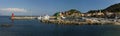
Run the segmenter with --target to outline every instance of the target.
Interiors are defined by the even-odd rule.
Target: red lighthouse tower
[[[12,13],[11,19],[14,19],[14,13]]]

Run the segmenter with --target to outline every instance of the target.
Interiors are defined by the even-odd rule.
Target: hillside
[[[105,11],[110,12],[120,12],[120,3],[116,3],[118,4],[114,4],[104,9],[102,9],[101,8],[101,12],[107,12]],[[91,10],[86,13],[92,13],[99,12],[100,10]]]
[[[104,9],[104,11],[115,12],[120,12],[120,3],[116,4],[115,4],[108,7]]]
[[[53,15],[54,16],[60,15],[58,14],[61,13],[63,14],[61,15],[68,16],[79,16],[77,15],[81,14],[81,12],[75,9],[70,9],[70,10],[63,12],[58,12]]]

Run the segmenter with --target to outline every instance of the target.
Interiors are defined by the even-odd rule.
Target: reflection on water
[[[0,17],[0,20],[4,20],[5,21],[0,21],[0,26],[1,24],[0,29],[0,36],[120,36],[120,26],[112,25],[64,25],[52,24],[48,24],[42,23],[37,20],[14,20],[14,22],[12,22],[12,21],[7,18],[9,17],[6,17],[1,19]]]
[[[4,27],[8,28],[13,26],[13,24],[1,24],[0,27]]]
[[[8,23],[4,23],[0,24],[0,27],[3,27],[8,28],[13,26],[14,24],[14,20],[12,19],[8,19],[12,22]],[[6,21],[7,21],[7,20],[6,19]]]

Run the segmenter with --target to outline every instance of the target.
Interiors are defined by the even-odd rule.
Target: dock
[[[11,17],[11,19],[18,20],[29,20],[36,19],[38,17],[36,16],[13,16],[15,17]]]
[[[113,24],[112,25],[116,24],[116,22],[86,22],[88,21],[82,22],[71,21],[61,20],[42,20],[40,21],[44,23],[48,23],[59,24],[65,24],[78,25],[106,25],[111,24],[109,25]],[[120,25],[120,23],[117,23],[117,25]]]

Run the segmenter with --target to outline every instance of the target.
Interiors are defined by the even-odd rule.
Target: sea
[[[10,16],[0,16],[0,36],[120,36],[120,26],[118,25],[71,25],[57,24],[43,23],[38,20],[12,20],[11,21]]]

